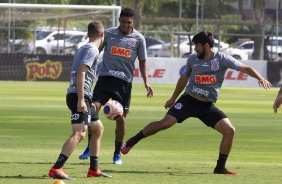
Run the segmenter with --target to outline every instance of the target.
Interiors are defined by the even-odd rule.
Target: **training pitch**
[[[218,156],[219,144],[221,140],[221,135],[194,118],[190,118],[181,124],[177,124],[171,128],[141,141],[126,155],[122,157],[123,165],[113,165],[112,160],[114,145],[114,136],[115,122],[106,119],[101,111],[100,116],[105,128],[101,146],[101,152],[99,158],[99,165],[104,172],[113,176],[113,178],[86,178],[90,160],[79,160],[78,156],[82,153],[87,143],[86,139],[79,144],[77,148],[67,162],[64,168],[67,174],[76,178],[75,181],[63,181],[67,184],[109,183],[114,184],[133,183],[140,184],[174,183],[178,184],[197,183],[238,184],[245,183],[281,183],[282,175],[282,106],[277,115],[273,113],[272,105],[279,88],[273,88],[267,91],[260,87],[254,88],[223,87],[216,106],[226,113],[236,130],[233,148],[227,162],[227,168],[239,172],[239,175],[218,175],[212,174]],[[0,146],[0,184],[52,184],[55,180],[48,177],[48,172],[56,160],[61,150],[62,145],[71,134],[70,113],[64,101],[68,82],[22,82],[0,81]],[[127,120],[127,127],[126,140],[137,133],[150,122],[161,119],[167,111],[163,107],[165,103],[171,96],[175,85],[151,85],[154,89],[154,97],[150,99],[146,98],[146,91],[143,84],[133,86],[131,105]]]

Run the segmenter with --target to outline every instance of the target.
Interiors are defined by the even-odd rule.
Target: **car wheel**
[[[41,55],[46,54],[46,51],[42,48],[36,48],[36,54]]]

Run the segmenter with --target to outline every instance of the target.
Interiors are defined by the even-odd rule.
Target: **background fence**
[[[269,42],[274,38],[282,42],[281,23],[282,12],[281,7],[281,0],[107,0],[109,1],[91,0],[87,1],[90,5],[53,6],[49,4],[33,4],[34,6],[30,7],[25,4],[16,4],[30,1],[15,0],[10,3],[5,2],[0,5],[0,52],[5,53],[12,53],[32,51],[35,54],[36,48],[23,49],[23,46],[28,47],[35,44],[35,38],[38,31],[43,30],[58,31],[63,30],[73,30],[86,31],[86,26],[89,20],[97,19],[102,21],[106,27],[117,26],[119,8],[130,7],[135,10],[136,14],[135,28],[144,34],[158,38],[174,46],[168,47],[171,56],[179,56],[179,46],[182,41],[187,40],[187,36],[192,35],[202,30],[207,30],[212,31],[220,42],[225,42],[230,44],[240,40],[250,40],[254,41],[254,51],[252,59],[256,59],[272,61],[281,61],[281,42]],[[82,1],[69,0],[69,4],[73,3],[80,4]],[[270,55],[273,53],[279,53],[274,56]],[[66,54],[63,51],[59,54]],[[98,5],[102,7],[94,8]],[[271,45],[270,49],[266,48]]]

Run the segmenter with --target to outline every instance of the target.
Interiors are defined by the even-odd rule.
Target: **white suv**
[[[277,61],[281,60],[282,50],[282,38],[280,37],[270,37],[269,41],[267,43],[267,48],[269,55],[270,58],[274,61],[279,60]],[[253,40],[250,40],[246,41],[238,41],[230,45],[244,51],[248,53],[249,60],[250,59],[252,59],[252,55],[254,51],[254,42]]]
[[[247,60],[248,58],[248,57],[247,53],[239,49],[229,47],[229,44],[222,42],[220,42],[220,52],[233,56],[235,59],[242,60]],[[181,42],[179,45],[179,53],[180,57],[185,58],[187,58],[190,54],[195,52],[193,43],[192,45],[191,52],[190,51],[190,44],[189,40],[188,40]],[[159,51],[157,52],[159,57],[169,57],[171,56],[170,52],[171,53],[170,43],[166,44],[163,44]],[[216,39],[214,39],[214,48],[217,52],[218,51],[219,45],[219,41]],[[174,45],[174,50],[177,50],[177,44]],[[148,49],[150,49],[149,47]]]
[[[84,32],[78,31],[74,31],[64,30],[66,31],[60,30],[62,31],[37,31],[35,39],[36,37],[35,43],[31,42],[27,47],[23,47],[20,51],[26,53],[31,54],[33,53],[38,54],[52,54],[52,47],[54,47],[64,45],[65,40],[69,38],[73,35],[84,34]],[[35,44],[35,48],[34,46]]]
[[[88,37],[87,32],[82,32],[71,36],[64,41],[66,42],[62,42],[56,45],[51,47],[52,54],[61,55],[59,54],[68,55],[74,55],[77,50],[82,46],[89,42],[89,38]]]

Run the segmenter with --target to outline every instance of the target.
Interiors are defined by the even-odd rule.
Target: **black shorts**
[[[129,112],[129,111],[131,96],[132,83],[113,77],[109,76],[99,76],[98,80],[94,88],[93,93],[92,101],[101,103],[103,106],[110,99],[120,102],[124,109],[124,112]]]
[[[89,126],[90,124],[90,120],[94,120],[95,121],[99,119],[99,117],[95,110],[94,109],[91,104],[92,103],[90,98],[86,96],[84,97],[88,112],[78,112],[77,109],[78,97],[76,93],[71,93],[66,95],[66,102],[68,107],[71,111],[71,123],[74,124],[84,123]]]
[[[183,94],[176,102],[174,106],[168,110],[167,114],[168,114],[175,117],[176,118],[178,123],[180,123],[190,117],[194,117],[199,119],[207,126],[214,128],[217,122],[224,118],[228,118],[227,117],[222,111],[215,107],[213,103],[211,102],[203,102],[198,100],[194,98],[188,94]]]

